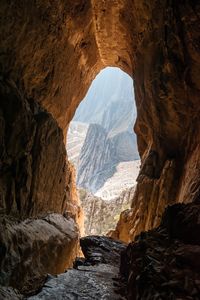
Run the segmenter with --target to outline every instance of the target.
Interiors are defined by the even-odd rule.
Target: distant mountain
[[[112,68],[107,68],[105,71],[100,73],[94,81],[85,98],[80,105],[77,110],[73,120],[70,124],[67,141],[68,157],[72,160],[76,167],[77,173],[77,185],[94,193],[98,193],[99,197],[103,195],[107,200],[113,193],[112,184],[115,186],[114,182],[112,178],[116,178],[115,173],[124,168],[118,167],[122,162],[131,162],[139,159],[136,138],[132,128],[136,117],[132,79],[126,74],[119,70],[117,71]],[[130,166],[133,166],[133,174],[131,175],[122,174],[130,180],[128,187],[132,186],[137,176],[138,168],[136,168],[130,163]],[[112,196],[117,196],[126,187],[118,182],[117,192]],[[108,187],[112,192],[109,194]],[[105,184],[109,180],[110,184]]]
[[[87,133],[86,137],[79,156],[79,160],[77,178],[77,185],[84,188],[89,190],[95,193],[115,171],[115,166],[117,163],[117,159],[115,151],[115,147],[112,141],[107,137],[107,133],[105,129],[101,126],[97,124],[90,124]]]
[[[67,151],[69,159],[72,161],[76,168],[76,170],[78,170],[79,160],[80,153],[86,137],[89,125],[85,123],[77,122],[71,122],[68,130],[67,139]]]

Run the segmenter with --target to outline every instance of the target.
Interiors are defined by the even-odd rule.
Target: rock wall
[[[198,16],[200,12],[198,2],[188,1],[167,1],[160,3],[152,0],[146,7],[143,2],[135,9],[134,27],[140,38],[137,45],[135,65],[135,88],[138,116],[135,127],[138,138],[139,151],[142,158],[142,166],[138,182],[137,189],[133,203],[133,215],[134,232],[133,237],[142,230],[146,230],[159,224],[161,216],[166,205],[173,202],[183,202],[192,201],[199,195],[199,180],[197,175],[198,171],[199,159],[196,154],[199,146],[199,124],[198,117],[199,113],[198,100],[200,96],[200,80],[199,65],[200,61],[199,40],[200,36]]]
[[[73,182],[71,171],[66,163],[66,153],[62,131],[50,114],[43,109],[34,101],[26,98],[12,81],[5,77],[0,79],[0,139],[1,143],[0,148],[0,270],[0,285],[12,286],[29,293],[38,287],[48,272],[56,274],[62,272],[71,265],[73,260],[77,256],[78,247],[79,231],[74,219],[79,220],[76,216],[77,208],[72,187]],[[72,203],[74,204],[72,212]]]
[[[200,267],[199,263],[200,249],[200,243],[199,232],[200,228],[199,221],[199,198],[197,203],[175,204],[167,209],[162,219],[161,225],[157,228],[148,232],[144,232],[137,237],[134,242],[130,243],[124,252],[121,257],[121,272],[127,280],[127,299],[133,300],[138,299],[142,300],[159,298],[162,299],[199,299],[200,291],[199,281],[200,279]]]
[[[84,221],[85,235],[104,235],[108,234],[109,236],[112,235],[112,230],[114,230],[117,222],[122,211],[130,208],[135,189],[135,186],[122,192],[119,197],[117,197],[111,200],[106,200],[95,196],[89,192],[83,189],[79,189],[79,195],[81,203],[84,213]]]
[[[35,216],[49,212],[55,212],[62,213],[65,211],[70,191],[67,187],[66,182],[66,178],[69,171],[66,162],[66,152],[63,140],[63,134],[53,117],[32,100],[27,100],[12,81],[5,79],[0,81],[0,95],[1,99],[0,108],[0,121],[1,126],[0,131],[1,149],[0,203],[0,210],[1,214],[6,214],[22,218]]]

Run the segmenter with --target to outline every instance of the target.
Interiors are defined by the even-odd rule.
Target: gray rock
[[[125,249],[125,244],[118,242],[106,237],[91,236],[81,239],[81,246],[86,258],[85,262],[82,266],[77,266],[77,269],[71,269],[64,273],[47,281],[41,291],[36,295],[29,298],[29,300],[37,300],[41,299],[50,300],[58,300],[65,299],[72,300],[77,299],[84,300],[108,300],[125,299],[125,292],[122,288],[121,280],[119,280],[119,258],[121,251]],[[104,263],[92,260],[95,257],[99,257],[104,256]]]

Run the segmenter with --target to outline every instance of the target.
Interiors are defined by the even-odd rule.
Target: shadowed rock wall
[[[200,158],[198,152],[200,139],[199,130],[199,120],[200,74],[199,70],[200,60],[200,50],[199,43],[200,39],[199,22],[200,7],[196,1],[165,1],[160,2],[152,1],[147,3],[134,1],[128,11],[129,15],[133,14],[132,23],[136,37],[133,33],[134,39],[138,40],[137,47],[134,51],[135,60],[134,75],[134,81],[138,116],[135,126],[135,130],[137,134],[139,152],[142,158],[142,163],[136,191],[132,204],[132,210],[128,217],[122,214],[118,227],[126,227],[127,234],[127,240],[131,240],[134,236],[143,230],[147,230],[158,225],[165,206],[172,203],[193,201],[199,194],[199,168]],[[126,219],[126,223],[122,219]]]
[[[28,101],[18,89],[14,83],[5,79],[6,80],[0,82],[0,95],[1,99],[0,108],[1,128],[0,132],[1,146],[1,155],[0,200],[0,212],[18,217],[26,217],[35,216],[49,212],[55,212],[64,213],[67,203],[67,195],[66,179],[68,171],[66,161],[66,152],[63,140],[63,134],[53,117],[32,100]]]
[[[48,273],[56,274],[62,272],[71,265],[78,252],[78,229],[76,223],[70,216],[69,212],[74,212],[72,216],[76,218],[77,203],[73,203],[73,195],[71,190],[72,182],[71,170],[67,167],[65,146],[63,142],[63,134],[53,117],[32,100],[28,100],[12,81],[2,77],[0,81],[0,167],[0,284],[16,287],[25,292],[30,292],[37,289]]]

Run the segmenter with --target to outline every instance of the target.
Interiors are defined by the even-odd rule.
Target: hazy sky
[[[132,78],[118,68],[111,67],[107,67],[100,72],[92,83],[85,97],[79,106],[77,110],[75,115],[74,120],[89,123],[98,123],[100,116],[108,107],[112,103],[118,103],[118,109],[124,109],[126,102],[126,107],[131,111],[133,122],[135,117],[136,113],[134,97],[133,82]],[[121,106],[119,105],[121,102]]]

